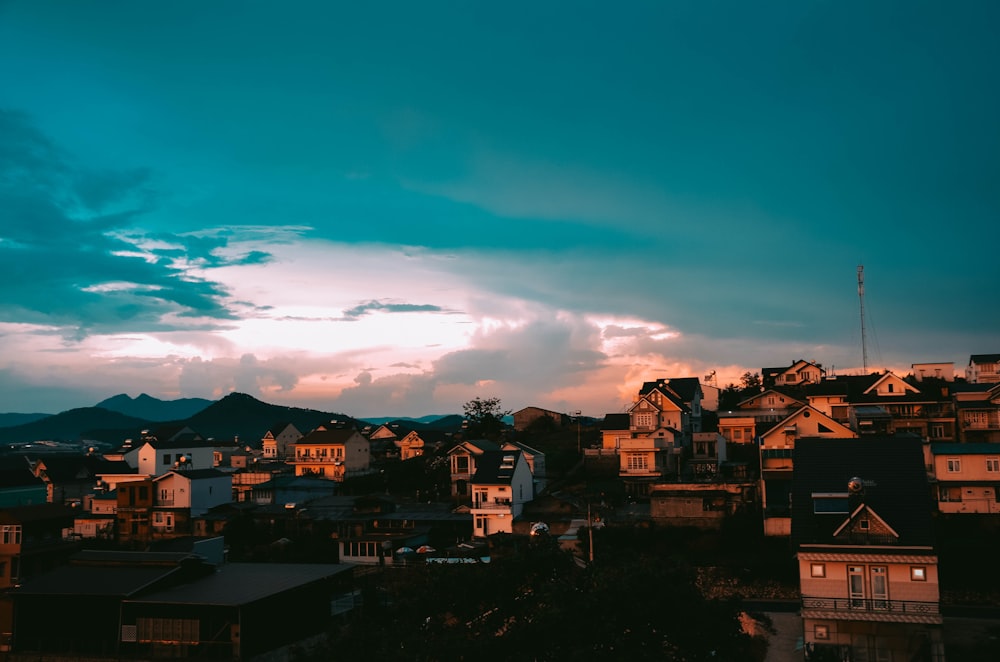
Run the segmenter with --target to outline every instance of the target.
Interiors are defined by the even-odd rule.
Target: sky
[[[56,413],[119,394],[218,399],[235,390],[274,403],[369,417],[457,413],[474,397],[499,397],[506,410],[534,406],[595,416],[624,411],[644,380],[695,376],[724,387],[749,371],[811,359],[836,375],[888,369],[905,375],[914,362],[953,362],[960,375],[972,354],[1000,352],[1000,39],[1000,2],[853,1],[447,2],[0,0],[0,411]],[[864,319],[857,287],[857,265],[865,266]]]

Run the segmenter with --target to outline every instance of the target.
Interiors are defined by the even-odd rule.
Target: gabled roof
[[[694,401],[695,397],[702,393],[701,384],[698,378],[694,377],[684,377],[680,378],[671,378],[659,379],[655,381],[644,382],[639,391],[640,396],[645,395],[656,389],[658,389],[665,393],[671,392],[679,399],[682,404]]]
[[[794,404],[805,405],[805,400],[799,395],[792,395],[791,389],[774,387],[770,387],[760,392],[752,395],[739,402],[736,407],[741,408],[753,400],[767,396],[767,394],[772,393],[792,401],[784,404],[787,406]]]
[[[545,453],[521,442],[515,441],[511,441],[506,443],[502,446],[502,450],[511,450],[518,449],[529,455],[536,457],[543,456]]]
[[[913,386],[890,371],[886,371],[883,375],[879,376],[879,378],[865,390],[864,394],[872,394],[876,392],[881,384],[888,382],[898,383],[903,385],[904,389],[904,393],[918,393],[919,391]]]
[[[904,546],[933,546],[932,519],[933,506],[923,458],[922,439],[910,437],[869,437],[862,439],[799,439],[793,452],[794,470],[792,482],[792,542],[797,545],[818,544],[848,544],[834,536],[837,530],[842,532],[846,516],[814,511],[814,497],[818,494],[849,494],[848,486],[852,479],[860,479],[863,490],[851,499],[850,513],[857,513],[861,504],[876,513],[898,537],[898,544]]]
[[[522,455],[520,451],[508,450],[504,451],[486,451],[478,459],[476,465],[476,471],[470,482],[471,484],[484,485],[510,485],[514,476],[517,466],[522,460]]]
[[[774,432],[792,425],[803,419],[810,419],[810,425],[815,422],[818,432],[820,427],[826,428],[832,434],[839,434],[844,436],[838,438],[853,438],[857,436],[854,431],[833,419],[822,412],[810,406],[803,406],[783,419],[765,432],[760,435],[762,439],[769,436]]]
[[[500,450],[499,444],[490,440],[484,439],[469,439],[461,442],[448,451],[449,455],[454,453],[463,451],[475,454],[481,454],[487,452]]]
[[[228,473],[212,468],[206,468],[204,469],[189,469],[173,470],[165,472],[164,474],[153,479],[154,482],[160,481],[173,474],[186,478],[192,481],[209,479],[230,476]]]

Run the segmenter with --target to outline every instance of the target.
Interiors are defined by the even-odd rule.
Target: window
[[[743,430],[740,428],[736,428],[732,430],[732,437],[734,441],[742,441],[743,437]]]
[[[200,639],[199,623],[198,619],[144,618],[139,616],[136,623],[139,642],[147,643],[156,642],[191,644],[198,644]]]
[[[940,424],[935,424],[930,426],[930,438],[944,438],[944,426]]]
[[[2,531],[0,541],[4,544],[21,544],[21,525],[2,525]]]
[[[944,502],[961,502],[962,498],[961,487],[951,487],[939,486],[939,501]]]
[[[825,563],[811,563],[810,576],[816,578],[826,578]]]
[[[822,624],[816,624],[814,631],[814,638],[818,640],[825,640],[829,639],[829,629],[828,625]]]
[[[455,473],[469,473],[469,456],[456,456],[454,459]]]
[[[639,413],[635,415],[635,423],[636,427],[641,427],[648,428],[654,426],[654,415],[651,413]]]
[[[961,472],[961,458],[947,458],[947,471],[950,473],[957,473]]]
[[[926,567],[922,566],[910,566],[910,575],[911,581],[927,581]]]
[[[644,470],[648,468],[647,458],[645,454],[629,454],[627,457],[627,468],[630,470]]]
[[[813,493],[814,514],[836,514],[841,515],[848,514],[849,510],[849,499],[847,493]]]
[[[988,457],[986,460],[986,468],[987,472],[993,473],[1000,472],[1000,458],[996,457]]]
[[[165,464],[170,464],[171,462],[171,456],[169,453],[165,453],[162,457],[162,463]]]

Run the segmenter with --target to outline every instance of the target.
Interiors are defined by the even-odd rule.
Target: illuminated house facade
[[[912,660],[944,662],[938,577],[938,561],[933,542],[932,515],[921,440],[914,438],[865,438],[852,440],[802,439],[793,451],[796,465],[792,497],[792,542],[799,568],[805,660]]]

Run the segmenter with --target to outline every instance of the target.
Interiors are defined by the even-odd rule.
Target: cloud
[[[133,227],[153,197],[148,188],[149,170],[133,169],[119,172],[91,170],[73,160],[33,126],[24,114],[0,109],[0,206],[4,211],[4,222],[0,230],[0,320],[52,324],[64,328],[67,338],[121,329],[160,330],[183,327],[185,318],[233,319],[226,288],[192,269],[193,264],[207,267],[266,262],[268,255],[254,250],[228,259],[217,254],[226,247],[226,239],[185,236],[145,236]],[[142,245],[157,240],[166,247],[145,250]]]
[[[449,312],[439,306],[430,304],[388,303],[377,300],[371,300],[344,311],[343,318],[347,320],[355,320],[363,316],[368,315],[374,312],[395,313],[436,312]]]

